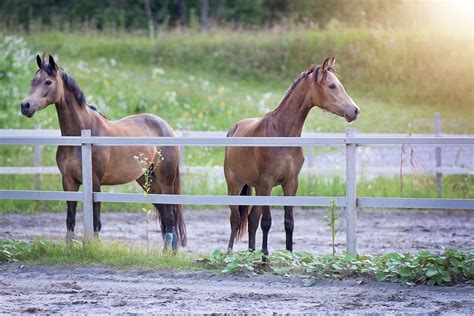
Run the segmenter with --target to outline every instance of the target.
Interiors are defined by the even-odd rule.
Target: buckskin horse
[[[38,70],[31,81],[31,90],[21,103],[21,113],[28,118],[51,104],[55,104],[62,136],[81,136],[81,130],[90,129],[92,136],[131,136],[168,137],[175,136],[173,129],[160,117],[150,114],[132,115],[116,121],[109,120],[86,102],[86,97],[73,77],[60,67],[51,55],[47,64],[38,54],[37,59]],[[179,157],[179,147],[133,146],[93,146],[92,153],[93,168],[92,172],[93,192],[100,192],[101,185],[116,185],[123,184],[136,180],[142,187],[149,186],[148,193],[155,194],[180,194]],[[161,230],[165,241],[164,250],[176,250],[178,239],[184,247],[186,246],[186,230],[181,205],[154,204],[161,224]],[[82,183],[81,148],[77,146],[59,146],[56,155],[56,161],[62,176],[63,191],[77,191]],[[70,241],[74,235],[77,201],[67,201],[67,240]],[[100,209],[100,202],[93,202],[93,227],[97,236],[101,230]],[[136,160],[137,156],[148,162],[146,170]]]
[[[335,58],[326,58],[322,65],[312,67],[300,75],[288,90],[276,109],[267,113],[261,118],[253,118],[241,120],[229,130],[227,137],[300,137],[304,123],[310,110],[315,106],[345,118],[349,122],[356,120],[360,112],[359,108],[349,96],[333,71]],[[251,195],[254,187],[257,196],[269,196],[273,187],[281,185],[285,196],[295,196],[298,186],[298,177],[304,161],[303,151],[301,147],[226,147],[225,155],[224,170],[229,195]],[[246,225],[248,220],[249,249],[255,250],[255,237],[259,222],[261,217],[261,228],[263,232],[262,249],[264,256],[268,256],[268,233],[270,229],[272,220],[269,206],[253,206],[249,214],[250,206],[230,206],[231,212],[230,216],[231,232],[228,248],[232,252],[235,237],[239,239],[245,231]],[[293,251],[293,233],[294,223],[292,206],[285,206],[284,223],[286,238],[286,250]]]

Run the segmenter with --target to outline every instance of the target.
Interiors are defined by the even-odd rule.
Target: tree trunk
[[[145,12],[147,17],[148,23],[149,35],[150,39],[154,40],[155,36],[155,23],[151,9],[149,0],[144,0]]]
[[[209,15],[209,0],[202,0],[201,7],[201,17],[202,29],[205,33],[207,31],[209,27],[208,23],[209,23],[208,19]]]
[[[183,27],[187,26],[187,11],[186,0],[178,0],[179,12],[179,24]]]

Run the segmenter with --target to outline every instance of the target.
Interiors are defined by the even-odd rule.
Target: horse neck
[[[55,104],[60,126],[61,134],[64,136],[80,136],[83,129],[93,129],[94,125],[94,116],[92,112],[86,104],[79,104],[74,94],[66,89],[64,89],[64,96]]]
[[[308,85],[306,81],[308,79],[302,79],[290,93],[287,97],[283,99],[279,106],[270,114],[276,121],[279,136],[288,137],[300,137],[303,129],[304,123],[312,106],[309,94],[308,93]]]

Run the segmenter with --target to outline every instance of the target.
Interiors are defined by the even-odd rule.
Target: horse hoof
[[[72,243],[73,238],[74,240],[74,231],[67,231],[66,238],[66,243],[67,245],[71,245]]]
[[[168,251],[172,249],[173,239],[173,234],[171,233],[166,233],[164,237],[164,243],[163,252],[164,252]]]
[[[172,248],[174,253],[178,252],[177,251],[178,246],[178,242],[177,235],[175,231],[173,231],[172,236]]]

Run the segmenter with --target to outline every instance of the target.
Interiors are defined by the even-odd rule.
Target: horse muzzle
[[[32,107],[30,103],[28,102],[22,102],[20,106],[21,110],[21,113],[25,116],[29,118],[33,116],[36,111],[36,108]]]
[[[347,122],[351,122],[356,120],[358,117],[360,113],[360,109],[356,106],[353,112],[349,114],[345,113],[344,116]]]

